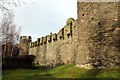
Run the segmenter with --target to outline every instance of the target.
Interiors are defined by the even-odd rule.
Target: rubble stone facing
[[[66,24],[58,33],[52,34],[39,38],[38,39],[38,40],[34,42],[30,42],[30,39],[27,44],[29,44],[27,51],[30,53],[28,54],[35,55],[36,57],[36,61],[38,64],[51,66],[55,66],[61,64],[77,64],[77,66],[81,66],[87,68],[95,68],[114,67],[119,67],[120,65],[120,27],[118,21],[119,23],[119,2],[78,2],[77,5],[78,11],[77,9],[78,15],[78,19],[76,20],[72,19],[74,18],[69,18],[66,22]],[[23,39],[25,38],[21,38],[21,42]],[[20,43],[20,44],[24,43],[24,41]]]
[[[116,46],[119,44],[120,31],[116,28],[119,28],[118,22],[119,18],[118,19],[119,9],[119,3],[117,2],[104,2],[98,3],[100,2],[91,3],[93,2],[88,3],[82,2],[80,3],[79,1],[78,6],[78,18],[77,23],[79,24],[78,27],[78,47],[77,60],[76,60],[78,64],[89,64],[89,63],[94,67],[107,67],[112,66],[110,67],[119,66],[120,64],[120,51],[119,53],[120,46]],[[80,57],[82,56],[82,60],[79,59],[81,59]]]

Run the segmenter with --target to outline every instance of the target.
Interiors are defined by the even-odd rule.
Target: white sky
[[[20,7],[15,8],[15,21],[14,19],[15,24],[19,27],[20,26],[22,28],[21,33],[22,36],[32,36],[33,40],[33,41],[38,39],[36,38],[39,38],[43,36],[48,35],[52,32],[52,33],[56,33],[57,32],[66,24],[66,20],[71,17],[73,17],[75,20],[77,17],[77,0],[36,0],[35,4],[28,1],[25,5],[23,5]]]

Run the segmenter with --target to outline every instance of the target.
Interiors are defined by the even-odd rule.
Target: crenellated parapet
[[[73,30],[72,32],[73,29],[72,28],[75,21],[73,18],[69,18],[66,22],[65,26],[63,28],[58,31],[58,33],[53,33],[55,34],[51,33],[49,34],[51,35],[47,35],[43,37],[39,38],[36,39],[38,40],[34,42],[30,42],[29,44],[31,49],[32,48],[38,46],[42,46],[44,43],[44,45],[50,43],[57,42],[55,41],[63,40],[68,38],[72,38],[73,34]],[[23,37],[26,39],[30,41],[31,41],[31,37],[26,38],[28,37]]]

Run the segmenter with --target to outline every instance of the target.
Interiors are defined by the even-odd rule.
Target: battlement
[[[32,41],[32,37],[30,36],[20,36],[20,43],[28,43]]]
[[[59,40],[64,40],[71,37],[71,39],[73,35],[72,34],[73,30],[72,32],[73,29],[71,28],[74,27],[73,24],[75,21],[73,18],[69,18],[66,22],[66,24],[61,30],[60,29],[58,33],[53,33],[55,34],[50,33],[50,35],[46,35],[45,37],[38,38],[37,41],[33,42],[31,42],[29,43],[30,47],[30,48],[38,46],[43,46],[41,45],[45,44],[58,41]],[[23,40],[25,39],[31,41],[31,37],[29,36],[30,37],[24,36],[20,39]]]
[[[58,35],[58,39],[61,39],[59,40],[64,39],[64,29],[63,27],[60,31],[59,29]]]
[[[40,46],[40,38],[37,38],[37,46]]]
[[[57,34],[56,33],[52,35],[52,40],[55,42],[57,39]]]
[[[52,41],[52,37],[51,36],[53,35],[47,35],[47,42],[50,43]]]

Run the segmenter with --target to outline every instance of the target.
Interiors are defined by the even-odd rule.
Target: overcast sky
[[[48,35],[52,32],[52,33],[56,33],[57,32],[66,24],[66,20],[71,17],[73,17],[75,20],[77,17],[77,0],[38,0],[40,1],[35,0],[37,1],[34,3],[29,2],[29,1],[24,5],[23,5],[20,7],[15,8],[15,21],[14,21],[17,26],[22,28],[21,31],[21,35],[32,36],[33,40],[33,41],[38,39],[36,38],[39,38],[43,36]]]

